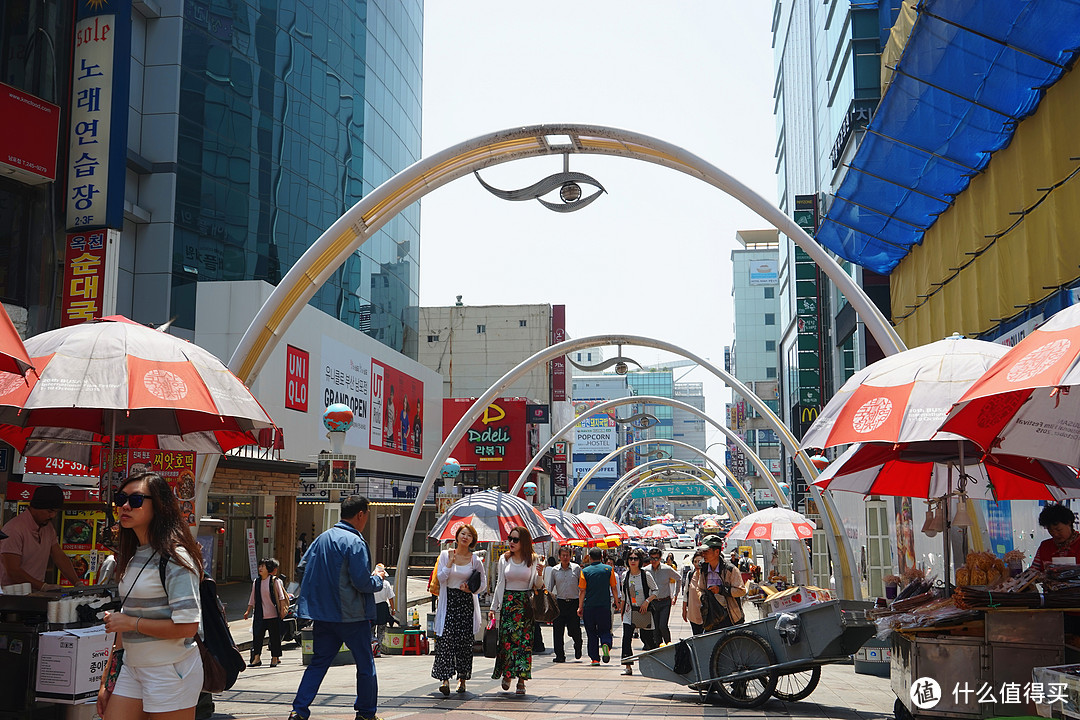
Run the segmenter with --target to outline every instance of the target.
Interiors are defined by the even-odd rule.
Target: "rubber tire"
[[[718,677],[732,674],[737,671],[771,667],[776,664],[776,657],[767,641],[752,630],[744,629],[726,631],[714,647],[710,659],[709,668],[711,677]],[[777,682],[777,673],[770,671],[763,677],[742,682],[749,683],[760,683],[760,693],[752,698],[734,694],[731,683],[713,682],[710,692],[718,694],[724,703],[737,708],[753,708],[764,704],[773,692]],[[729,661],[728,654],[735,654],[734,662]]]
[[[773,695],[782,700],[789,702],[799,701],[807,697],[816,689],[821,677],[821,669],[820,665],[815,665],[810,670],[806,670],[778,675],[776,687],[773,691]],[[793,688],[795,683],[801,683],[803,678],[809,673],[806,684],[799,690],[790,694],[785,690]],[[782,689],[786,677],[792,684],[788,688]]]

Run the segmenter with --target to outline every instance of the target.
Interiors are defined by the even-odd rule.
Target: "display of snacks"
[[[967,554],[964,565],[956,569],[955,585],[962,586],[994,587],[1010,575],[1003,560],[988,552],[973,552]]]

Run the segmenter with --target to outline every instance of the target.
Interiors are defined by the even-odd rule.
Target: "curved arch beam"
[[[598,125],[572,124],[544,124],[497,131],[471,139],[419,160],[369,193],[326,230],[288,271],[257,314],[230,359],[229,368],[249,386],[284,333],[300,311],[348,257],[398,213],[437,188],[480,169],[523,158],[570,153],[608,155],[631,158],[674,169],[701,180],[732,196],[794,241],[820,267],[843,294],[887,355],[906,348],[896,332],[853,278],[791,218],[747,186],[701,158],[676,145],[637,132]],[[557,143],[568,136],[571,143]]]
[[[720,423],[699,409],[689,404],[675,399],[665,398],[662,403],[699,417],[734,442],[751,461],[765,480],[771,485],[777,498],[777,505],[790,508],[790,504],[770,471],[764,463],[744,441],[733,431]],[[571,509],[581,491],[588,482],[603,465],[618,455],[618,449],[601,460],[589,470],[575,486],[574,490],[568,495],[564,504],[564,508]],[[756,504],[739,482],[735,484],[751,506],[757,510]]]
[[[659,479],[653,474],[647,474],[628,477],[627,481],[609,490],[605,497],[608,502],[601,501],[597,508],[598,514],[605,514],[614,510],[625,500],[629,492],[645,485],[666,483],[668,475],[676,476],[689,479],[700,484],[721,502],[726,511],[741,518],[744,514],[740,509],[736,512],[733,498],[717,480],[705,474],[698,476],[684,470],[671,469],[664,471],[664,479]],[[619,495],[612,501],[612,489]]]
[[[701,478],[685,471],[677,470],[671,470],[669,474],[679,476],[701,484],[704,488],[715,496],[723,505],[727,512],[732,513],[731,507],[727,499],[723,497],[717,492],[716,488],[707,483]],[[615,518],[617,510],[633,491],[643,486],[651,484],[650,479],[646,478],[638,478],[639,481],[630,486],[622,488],[617,498],[611,503],[612,513],[609,517]]]
[[[662,468],[666,468],[674,472],[682,468],[695,467],[683,461],[674,461],[669,458],[651,461],[634,467],[618,478],[597,504],[596,511],[599,515],[604,513],[613,494],[631,483],[635,486],[641,482],[648,482],[648,476],[644,473],[655,472]],[[723,484],[714,476],[709,476],[701,469],[706,477],[700,478],[682,470],[684,476],[689,476],[705,485],[707,480],[713,494],[727,506],[729,500],[735,504],[735,499]],[[740,518],[742,514],[740,509]]]

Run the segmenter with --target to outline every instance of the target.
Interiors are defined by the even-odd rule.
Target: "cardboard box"
[[[36,695],[39,700],[63,704],[78,704],[95,702],[102,677],[106,669],[115,634],[106,632],[103,624],[88,628],[70,629],[42,633],[39,638],[36,687]]]
[[[770,596],[764,602],[768,609],[769,614],[785,612],[809,606],[813,604],[829,601],[834,599],[830,590],[811,586],[796,586]]]

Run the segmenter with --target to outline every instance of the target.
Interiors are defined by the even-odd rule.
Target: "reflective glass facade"
[[[171,306],[179,328],[194,328],[194,293],[197,281],[262,279],[275,285],[318,236],[367,193],[420,157],[423,0],[264,0],[245,2],[184,0]],[[311,304],[414,358],[418,315],[419,206],[414,205],[392,220],[353,255],[315,295]]]

